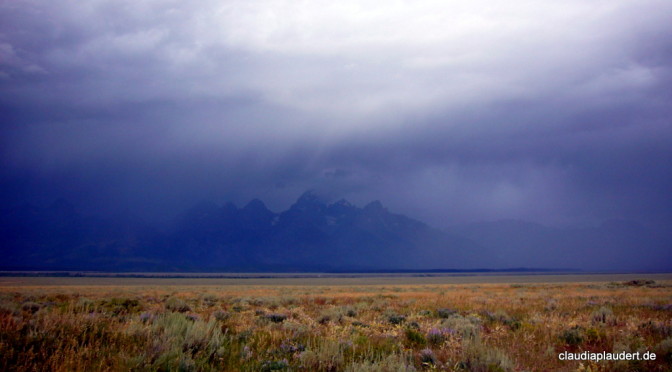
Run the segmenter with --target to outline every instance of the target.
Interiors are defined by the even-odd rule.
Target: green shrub
[[[581,344],[584,340],[583,331],[581,327],[576,326],[570,329],[565,330],[561,333],[559,337],[561,341],[570,346],[576,346]]]
[[[405,336],[407,340],[411,345],[418,346],[423,346],[428,342],[425,338],[421,333],[416,330],[411,328],[407,328],[405,331]]]
[[[138,312],[141,308],[140,303],[138,299],[124,298],[110,298],[112,299],[102,301],[101,305],[104,310],[111,313],[115,315],[124,315]]]
[[[423,366],[432,366],[436,364],[437,363],[437,359],[434,353],[431,349],[425,349],[421,350],[419,355],[420,361],[421,362]]]
[[[447,338],[446,331],[436,328],[431,328],[427,333],[427,334],[426,338],[429,343],[433,345],[439,345],[443,343],[446,339]]]
[[[221,310],[218,310],[213,313],[213,315],[214,319],[222,322],[228,320],[231,316],[231,314],[225,311]]]
[[[171,297],[166,300],[165,307],[167,310],[175,312],[186,312],[191,310],[190,306],[183,300],[179,298],[175,297]]]
[[[612,325],[616,323],[616,320],[611,309],[603,306],[598,310],[594,311],[591,315],[591,319],[593,324],[607,324]]]
[[[307,350],[300,353],[298,357],[299,363],[302,368],[310,369],[319,366],[319,361],[317,353],[310,350]]]
[[[546,312],[550,312],[554,311],[558,308],[558,304],[557,300],[553,299],[549,299],[544,307],[544,309]]]
[[[406,319],[407,318],[403,315],[398,315],[394,314],[396,315],[389,315],[388,318],[388,322],[392,324],[397,325],[402,324]]]
[[[659,321],[650,320],[640,325],[639,328],[641,330],[656,336],[661,337],[667,338],[672,336],[672,326]]]
[[[0,315],[4,314],[13,315],[19,315],[20,313],[16,303],[13,302],[8,300],[4,299],[0,300]]]
[[[41,305],[35,302],[30,301],[26,301],[28,302],[24,302],[21,306],[21,309],[26,312],[33,314],[40,310],[41,306]]]
[[[455,314],[450,317],[442,321],[443,327],[451,330],[465,339],[476,339],[479,337],[481,328],[480,321],[478,318],[472,317],[466,317],[456,314]]]
[[[655,284],[655,280],[643,279],[638,279],[629,281],[623,283],[623,285],[628,286],[634,286],[638,287],[643,286],[651,286]]]
[[[198,365],[207,363],[214,358],[220,357],[228,352],[224,347],[226,339],[217,323],[214,319],[206,323],[199,320],[190,320],[183,314],[174,312],[161,315],[155,318],[150,328],[153,346],[149,348],[152,354],[146,356],[148,360],[156,360],[155,369],[179,370],[184,367],[190,370],[200,369]]]
[[[289,366],[288,362],[286,360],[282,360],[278,361],[276,360],[272,360],[270,361],[266,361],[262,363],[259,370],[262,372],[267,372],[284,370],[288,368]]]
[[[345,361],[344,351],[339,342],[327,339],[322,339],[313,351],[307,350],[302,352],[299,357],[302,367],[312,371],[320,370],[325,371],[338,371],[343,369]]]
[[[94,312],[95,308],[95,302],[87,298],[82,297],[78,299],[77,303],[75,305],[75,313],[90,313]]]
[[[416,368],[412,364],[407,356],[400,354],[391,354],[379,359],[362,361],[350,364],[345,370],[347,372],[415,372]]]
[[[438,309],[437,310],[437,316],[440,318],[448,318],[453,315],[458,313],[457,312],[457,311],[452,309],[444,308],[440,308]]]
[[[206,307],[210,307],[215,306],[218,302],[218,298],[214,295],[210,294],[206,294],[202,296],[201,299],[203,303]]]
[[[657,357],[663,359],[668,363],[672,363],[672,338],[667,338],[655,346],[654,351],[657,355]]]
[[[510,329],[515,331],[521,327],[521,322],[516,318],[509,315],[506,311],[502,310],[498,310],[494,313],[486,312],[485,315],[488,320],[491,321],[499,322],[509,327]]]
[[[514,365],[508,356],[503,352],[501,350],[489,347],[478,342],[472,342],[468,344],[463,353],[463,361],[460,363],[460,367],[471,372],[506,372],[514,370]]]
[[[287,319],[287,315],[279,313],[272,313],[264,315],[266,316],[264,317],[274,323],[281,323],[285,320]]]

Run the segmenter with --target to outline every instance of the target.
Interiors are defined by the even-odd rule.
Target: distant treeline
[[[483,269],[461,270],[453,269],[413,270],[389,270],[353,271],[305,272],[287,273],[283,272],[267,273],[176,273],[154,272],[133,273],[113,272],[58,271],[22,270],[10,270],[0,271],[0,277],[101,277],[124,278],[202,278],[225,279],[243,279],[248,278],[253,279],[276,278],[346,278],[399,276],[414,277],[455,276],[463,276],[475,274],[506,274],[511,273],[531,275],[540,274],[575,274],[581,272],[577,270],[535,268],[510,268],[506,269]]]

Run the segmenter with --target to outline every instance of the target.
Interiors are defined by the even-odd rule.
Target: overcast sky
[[[240,206],[256,196],[277,212],[286,208],[305,190],[314,189],[329,199],[345,198],[360,206],[377,198],[390,209],[442,227],[461,222],[515,218],[555,225],[595,223],[612,217],[662,225],[672,223],[672,2],[668,0],[466,1],[260,1],[48,0],[0,0],[0,177],[3,205],[27,201],[40,205],[62,196],[87,211],[137,210],[165,214],[203,200],[232,201]]]

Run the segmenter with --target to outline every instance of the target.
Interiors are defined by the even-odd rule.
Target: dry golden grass
[[[0,370],[88,371],[93,370],[169,370],[400,371],[423,370],[472,371],[613,371],[672,371],[672,281],[668,275],[657,275],[655,283],[627,283],[632,277],[620,277],[621,281],[567,282],[568,276],[554,282],[484,283],[479,278],[465,284],[445,284],[446,278],[354,278],[268,279],[261,283],[247,279],[0,278]],[[557,356],[562,351],[656,352],[657,361],[595,362],[560,361]]]

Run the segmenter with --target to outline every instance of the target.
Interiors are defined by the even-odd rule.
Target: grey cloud
[[[86,4],[13,2],[0,5],[0,162],[5,202],[67,196],[101,209],[146,204],[161,214],[203,199],[241,203],[258,196],[276,210],[286,208],[303,190],[314,187],[335,198],[345,197],[360,205],[377,198],[394,210],[416,216],[438,226],[465,221],[514,217],[552,223],[581,223],[616,217],[656,221],[672,221],[668,198],[672,135],[670,123],[672,29],[668,21],[672,7],[667,1],[542,3],[532,6],[520,2],[457,4],[423,1],[412,6],[400,3],[386,9],[381,2],[306,4],[255,2],[158,3],[146,1],[93,1]]]

